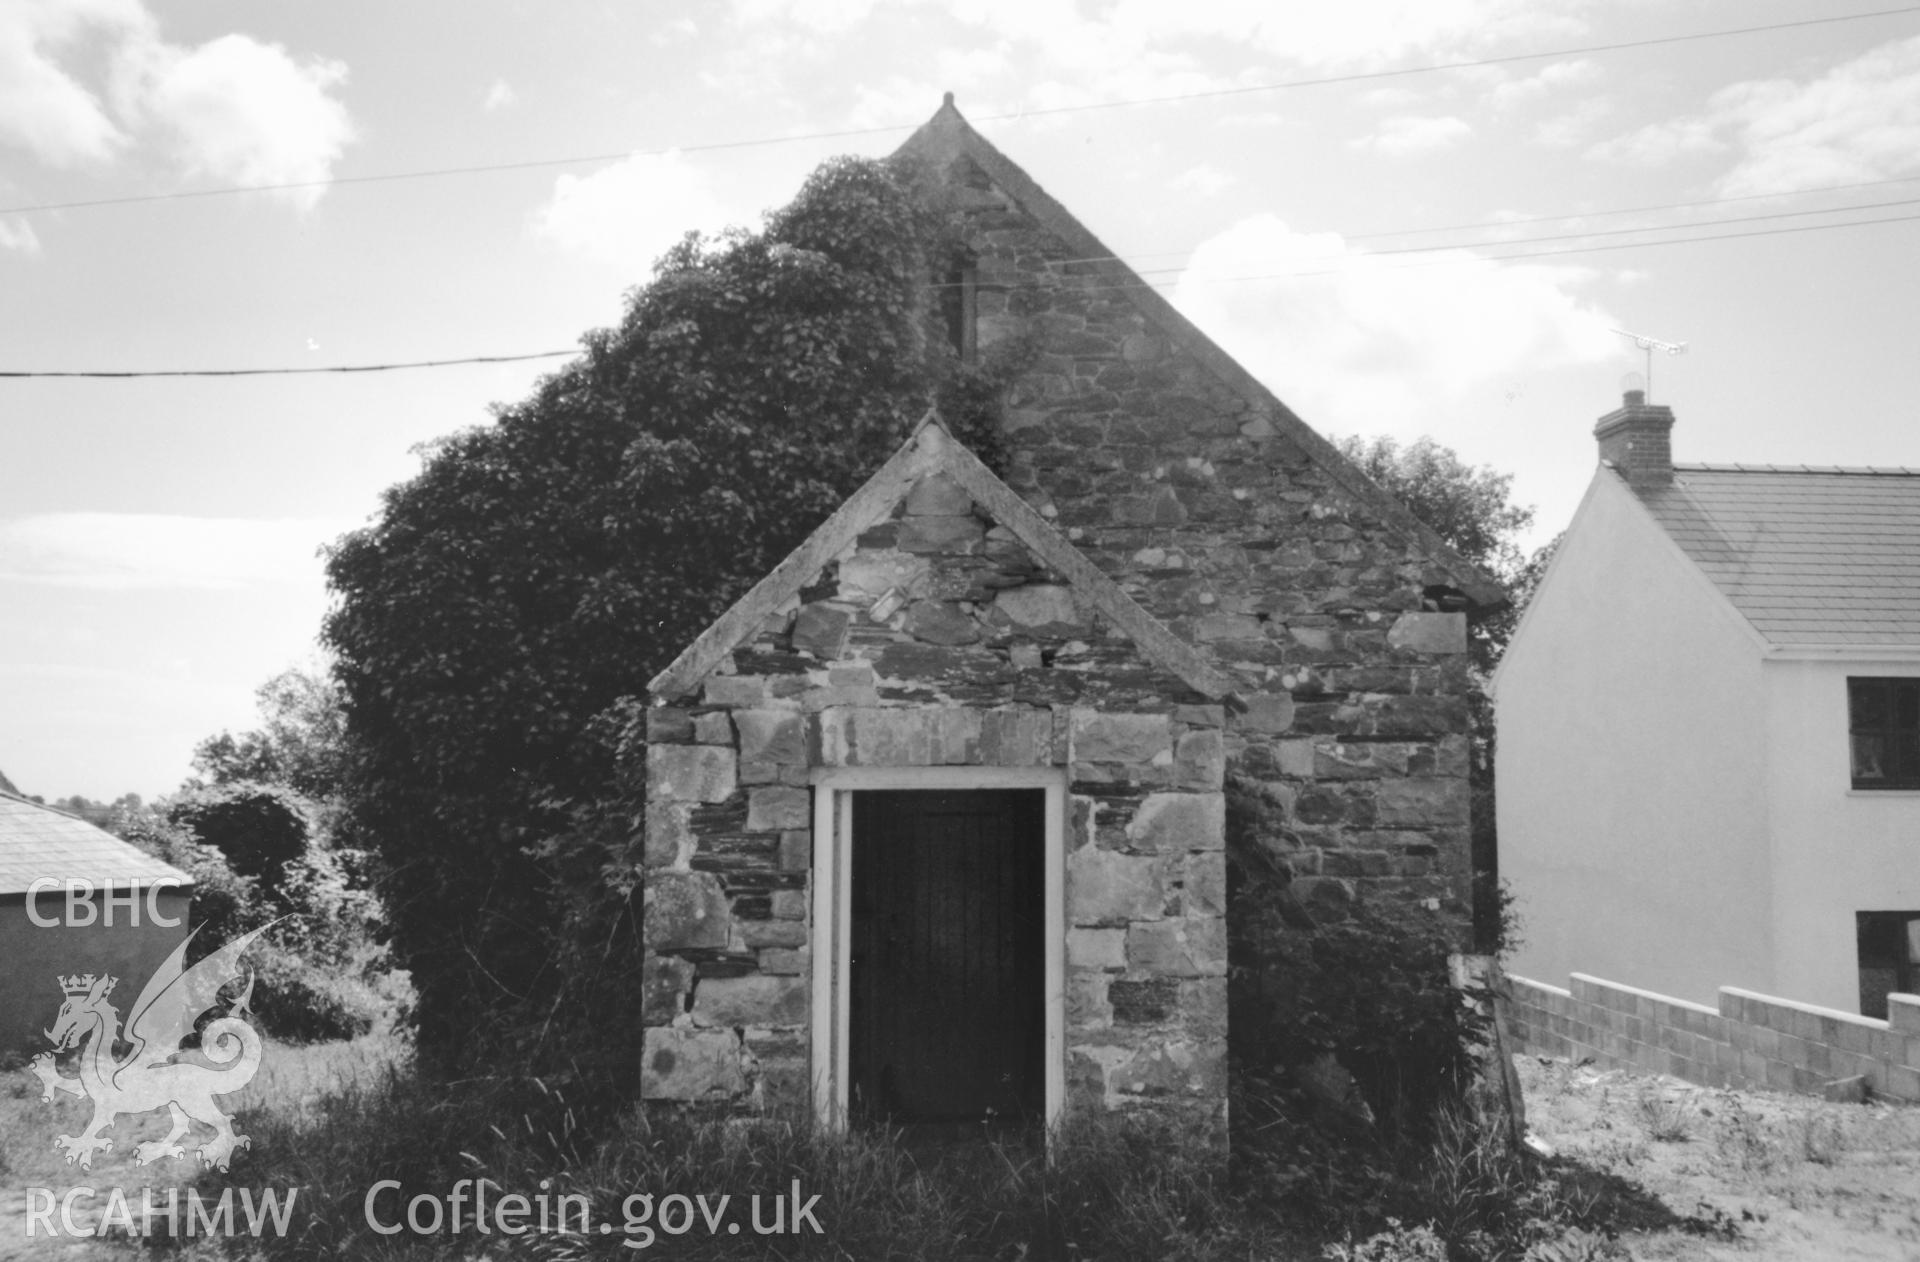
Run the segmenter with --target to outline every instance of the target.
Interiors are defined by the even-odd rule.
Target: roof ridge
[[[1371,508],[1390,526],[1411,534],[1477,604],[1496,609],[1509,602],[1504,586],[1467,559],[1366,474],[1170,302],[1156,291],[1023,169],[971,126],[955,105],[950,91],[937,111],[895,151],[932,160],[963,155],[972,159],[1042,226],[1069,244],[1081,258],[1079,268],[1106,274],[1140,314],[1226,386],[1265,412],[1273,426],[1295,443],[1342,489]]]
[[[1741,462],[1674,462],[1673,467],[1676,472],[1794,473],[1807,474],[1888,477],[1920,477],[1920,469],[1903,466],[1831,466],[1796,464],[1760,464]]]
[[[91,824],[83,815],[45,802],[35,800],[23,794],[0,789],[0,797],[11,799],[33,807]]]

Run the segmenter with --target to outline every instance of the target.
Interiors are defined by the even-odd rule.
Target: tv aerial
[[[1689,344],[1682,342],[1670,342],[1614,327],[1611,331],[1631,340],[1635,346],[1645,352],[1646,365],[1645,376],[1645,398],[1648,403],[1652,401],[1652,367],[1654,350],[1661,350],[1671,357],[1686,353]]]

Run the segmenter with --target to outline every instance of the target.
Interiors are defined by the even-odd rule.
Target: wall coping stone
[[[1648,999],[1658,1003],[1665,1004],[1709,1015],[1719,1016],[1727,1014],[1715,1007],[1607,980],[1589,974],[1575,973],[1570,975],[1575,982],[1582,982]],[[1732,988],[1722,988],[1722,993],[1726,993]],[[1744,994],[1748,992],[1734,992]]]
[[[1889,1021],[1825,1007],[1733,987],[1723,987],[1718,991],[1722,997],[1729,996],[1758,1002],[1767,1006],[1805,1014],[1819,1018],[1833,1019],[1865,1029],[1885,1031],[1891,1027]],[[1723,998],[1722,1015],[1726,1014]]]

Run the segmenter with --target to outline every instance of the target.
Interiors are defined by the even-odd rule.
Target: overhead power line
[[[1390,70],[1362,72],[1241,87],[1208,90],[1073,106],[1063,106],[986,116],[989,120],[1010,119],[1110,108],[1232,96],[1286,89],[1333,85],[1420,74],[1486,67],[1525,61],[1612,52],[1862,20],[1920,12],[1920,4],[1889,9],[1734,28],[1591,45],[1579,48],[1516,54]]]
[[[1362,259],[1411,254],[1459,251],[1484,246],[1494,247],[1563,241],[1763,222],[1774,220],[1920,205],[1920,198],[1907,198],[1842,207],[1811,209],[1675,223],[1604,229],[1473,243],[1460,243],[1432,246],[1409,246],[1370,250],[1352,257]],[[1185,266],[1135,270],[1142,276],[1185,271]],[[1686,238],[1681,240],[1706,240],[1755,234],[1730,233]],[[1813,225],[1819,227],[1846,227],[1850,223]],[[1870,220],[1861,222],[1888,222],[1892,220]],[[1661,244],[1655,242],[1629,244]]]
[[[1637,242],[1617,242],[1587,246],[1576,246],[1501,254],[1473,255],[1391,265],[1400,268],[1411,268],[1501,262],[1573,254],[1603,252],[1834,230],[1920,220],[1920,214],[1908,214],[1830,224],[1800,225]],[[1321,276],[1346,272],[1350,268],[1331,268],[1309,271],[1256,273],[1206,278],[1205,283]],[[1156,288],[1169,286],[1178,282],[1143,282]],[[1462,247],[1436,247],[1431,252],[1459,251]],[[1363,261],[1373,255],[1358,255],[1354,261]],[[1507,244],[1526,244],[1524,240]]]
[[[1270,83],[978,115],[976,122],[1016,121],[1028,118],[1218,98],[1362,82],[1550,59],[1606,53],[1920,13],[1920,3],[1893,8],[1749,26],[1382,70],[1278,81]],[[0,207],[0,214],[28,214],[51,211],[412,180],[601,163],[641,156],[717,151],[909,131],[920,123],[906,123],[593,154],[338,177],[316,180],[254,184]]]
[[[267,368],[113,371],[0,371],[0,378],[108,378],[199,377],[231,377],[285,375],[367,373],[481,364],[497,364],[558,357],[580,353],[577,348],[509,355],[479,356],[449,359],[374,364]]]
[[[1415,229],[1371,232],[1346,236],[1348,241],[1381,239],[1391,237],[1508,227],[1556,222],[1570,222],[1596,218],[1696,208],[1760,200],[1770,200],[1860,189],[1920,181],[1920,175],[1913,175],[1770,192],[1596,210],[1564,215],[1518,217]],[[1854,208],[1841,206],[1828,208],[1826,212],[1802,212],[1807,213],[1831,213]]]
[[[1345,241],[1352,242],[1457,232],[1482,231],[1552,223],[1576,222],[1634,214],[1650,214],[1664,211],[1693,209],[1753,201],[1777,200],[1919,182],[1920,175],[1915,175],[1802,188],[1794,190],[1591,210],[1570,214],[1529,216],[1481,220],[1444,225],[1340,234]],[[1196,248],[1188,245],[1182,249],[1075,257],[1058,261],[1064,263],[1085,263],[1186,257]],[[1839,213],[1862,207],[1855,205],[1796,212],[1800,214]],[[1503,244],[1466,242],[1417,248],[1426,249],[1470,248],[1476,244]],[[1639,230],[1689,227],[1695,224],[1676,223],[1649,225]]]
[[[1398,262],[1387,266],[1396,269],[1502,262],[1573,254],[1605,252],[1813,232],[1920,221],[1920,213],[1824,224],[1812,224],[1704,234],[1650,241],[1614,242],[1497,254],[1463,254],[1463,246],[1421,247],[1404,251],[1383,251],[1351,256],[1350,264],[1395,253],[1445,253],[1453,256],[1421,262]],[[102,378],[215,377],[364,373],[475,364],[506,363],[579,354],[579,348],[525,354],[347,366],[235,369],[102,371],[0,371],[0,378]],[[1315,277],[1352,272],[1352,265],[1299,271],[1256,272],[1198,278],[1190,283],[1209,284]],[[1167,289],[1180,281],[1140,279],[1076,286],[1077,291],[1119,291],[1144,288]],[[1621,232],[1682,230],[1695,225],[1669,225],[1662,228],[1625,229]],[[1518,245],[1564,238],[1548,237],[1517,240],[1499,244]],[[1719,222],[1737,224],[1781,217],[1768,215]],[[1880,206],[1906,205],[1910,200],[1874,204]]]

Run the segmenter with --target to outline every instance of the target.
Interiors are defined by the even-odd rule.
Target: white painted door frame
[[[810,774],[814,792],[811,921],[812,1000],[810,1052],[813,1108],[819,1124],[837,1130],[846,1124],[849,1086],[850,978],[853,792],[879,790],[941,790],[1044,789],[1044,806],[1043,987],[1045,1010],[1044,1094],[1046,1123],[1051,1127],[1060,1117],[1065,1101],[1065,883],[1066,781],[1064,769],[944,766],[908,768],[818,768]]]

